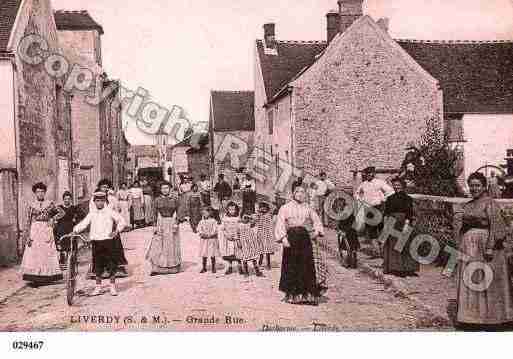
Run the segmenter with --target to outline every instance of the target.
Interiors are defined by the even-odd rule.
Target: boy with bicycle
[[[93,194],[93,200],[97,211],[92,211],[79,223],[73,228],[73,233],[77,234],[83,231],[90,225],[90,241],[92,241],[92,255],[96,277],[96,287],[90,296],[96,296],[102,294],[101,284],[103,271],[107,270],[110,277],[110,294],[116,297],[117,291],[115,285],[115,276],[118,264],[115,254],[114,239],[127,225],[121,215],[110,208],[106,206],[107,196],[105,192],[98,190]]]

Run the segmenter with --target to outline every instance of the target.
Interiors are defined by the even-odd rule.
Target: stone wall
[[[17,192],[17,183],[15,173],[10,171],[0,171],[0,266],[5,266],[16,263],[18,257],[18,253],[17,218],[16,202]]]
[[[58,168],[57,161],[60,147],[56,146],[59,136],[65,136],[59,127],[60,122],[59,117],[64,110],[57,108],[61,102],[57,101],[57,82],[46,72],[43,64],[31,65],[24,62],[17,58],[17,118],[19,125],[19,176],[20,186],[18,206],[20,215],[20,227],[24,229],[24,214],[29,203],[33,201],[32,185],[36,182],[44,182],[48,187],[47,199],[57,200],[58,182]],[[25,35],[38,34],[47,40],[49,48],[55,51],[58,47],[55,25],[53,21],[53,14],[46,1],[34,1],[28,3],[24,6],[19,22],[26,24],[21,37],[17,37],[18,41]],[[69,146],[69,140],[61,146]]]
[[[455,212],[461,209],[461,206],[470,200],[469,198],[454,198],[420,195],[411,195],[414,199],[414,208],[416,220],[415,233],[430,234],[440,243],[442,248],[447,245],[456,248],[456,242],[453,236],[453,221]],[[507,219],[509,223],[513,223],[513,200],[497,200],[502,209],[504,215]],[[440,259],[442,262],[447,258],[443,254]]]
[[[405,150],[409,142],[417,143],[426,128],[426,121],[432,118],[440,120],[443,112],[441,94],[434,79],[426,73],[385,33],[369,18],[364,18],[344,34],[334,39],[322,57],[297,80],[293,82],[294,150],[295,166],[304,167],[306,172],[316,174],[322,169],[340,186],[352,185],[352,170],[361,169],[370,165],[381,168],[396,168],[404,158]]]

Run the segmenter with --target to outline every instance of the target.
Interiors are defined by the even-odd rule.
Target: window
[[[268,121],[269,135],[271,135],[273,134],[274,118],[274,111],[271,109],[268,113]]]

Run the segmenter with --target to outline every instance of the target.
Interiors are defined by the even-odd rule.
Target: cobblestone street
[[[161,330],[249,331],[262,330],[437,330],[445,328],[431,328],[424,325],[429,314],[408,300],[385,290],[384,285],[357,271],[350,271],[343,268],[333,259],[329,259],[330,277],[330,288],[318,307],[289,305],[281,302],[282,294],[277,290],[280,274],[280,255],[274,255],[273,269],[265,272],[265,278],[258,278],[253,275],[248,278],[235,274],[225,276],[223,264],[219,263],[217,273],[200,274],[200,261],[198,257],[198,237],[192,233],[188,224],[181,227],[184,265],[182,274],[150,277],[148,264],[143,258],[151,237],[151,229],[147,228],[122,234],[128,260],[130,276],[118,281],[119,296],[113,298],[107,291],[107,281],[104,282],[106,294],[96,297],[86,295],[92,291],[95,282],[84,280],[90,255],[83,255],[80,271],[79,294],[73,307],[68,307],[65,300],[65,287],[63,283],[37,288],[26,286],[0,303],[0,330],[19,331],[58,330]],[[218,318],[217,323],[211,324],[212,318]]]

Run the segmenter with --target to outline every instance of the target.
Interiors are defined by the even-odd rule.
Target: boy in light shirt
[[[107,196],[105,192],[98,190],[93,194],[94,203],[97,210],[91,212],[79,223],[73,228],[73,233],[78,233],[82,232],[90,225],[90,239],[92,242],[92,253],[96,276],[96,286],[91,295],[96,296],[102,293],[101,287],[103,271],[107,270],[110,276],[110,294],[116,297],[117,293],[115,285],[115,278],[116,270],[118,265],[114,251],[114,238],[122,231],[127,224],[119,213],[106,206]]]

